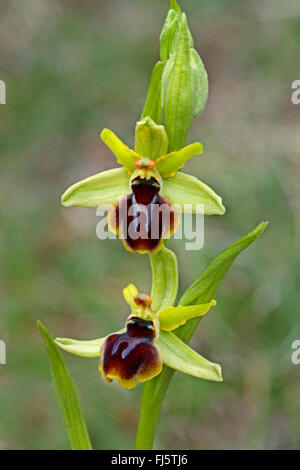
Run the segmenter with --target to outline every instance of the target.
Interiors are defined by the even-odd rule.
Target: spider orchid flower
[[[213,190],[193,176],[178,172],[191,157],[202,153],[202,145],[196,142],[180,150],[168,153],[169,140],[163,125],[157,125],[151,118],[147,117],[137,123],[135,134],[135,151],[129,148],[110,130],[104,129],[101,134],[101,138],[114,154],[122,167],[102,172],[87,178],[71,186],[62,196],[62,204],[67,207],[76,206],[109,210],[108,223],[109,229],[121,238],[125,247],[130,251],[142,253],[149,252],[155,252],[161,249],[164,239],[169,238],[176,230],[179,221],[178,212],[190,213],[223,214],[225,210],[221,199]]]
[[[152,301],[149,295],[138,292],[135,286],[131,284],[123,290],[124,298],[131,308],[131,313],[126,322],[125,328],[110,335],[102,338],[90,341],[79,341],[71,339],[57,338],[56,342],[62,349],[75,355],[90,358],[100,357],[99,371],[106,381],[111,382],[115,379],[119,380],[120,385],[128,389],[134,388],[137,384],[151,379],[161,373],[163,364],[176,370],[202,379],[214,381],[222,381],[221,368],[218,364],[212,363],[193,350],[177,337],[172,331],[182,325],[188,320],[195,317],[203,316],[210,308],[216,304],[215,300],[205,304],[188,306],[168,307],[156,312],[151,309]]]

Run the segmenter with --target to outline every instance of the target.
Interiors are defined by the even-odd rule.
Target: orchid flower
[[[168,238],[175,232],[179,221],[178,212],[213,214],[224,214],[225,210],[220,197],[208,186],[193,176],[178,172],[191,157],[202,153],[202,144],[197,142],[185,147],[180,150],[168,153],[169,142],[164,126],[156,124],[149,116],[137,123],[135,134],[135,150],[130,149],[110,130],[104,129],[101,134],[101,138],[114,154],[122,167],[102,172],[87,178],[71,186],[62,196],[62,204],[67,207],[74,206],[109,209],[108,221],[110,230],[120,236],[124,245],[129,251],[142,253],[149,252],[155,252],[161,249],[163,243],[163,239]],[[157,229],[157,235],[152,238],[154,224]],[[146,220],[143,224],[142,213],[142,207],[146,215]],[[133,225],[134,237],[129,230],[130,224]],[[155,216],[154,207],[159,209]]]
[[[99,371],[106,381],[111,382],[115,379],[119,380],[120,385],[128,389],[135,387],[138,383],[150,380],[162,372],[163,364],[178,371],[206,380],[217,381],[222,381],[221,368],[218,364],[212,363],[193,350],[175,335],[172,331],[184,324],[190,319],[203,316],[216,304],[215,299],[203,304],[187,306],[170,306],[155,312],[151,307],[152,301],[151,296],[139,292],[134,285],[130,284],[123,291],[125,300],[131,308],[131,313],[127,319],[125,328],[102,338],[90,341],[81,341],[63,338],[57,338],[56,343],[64,350],[75,355],[87,358],[100,357]]]

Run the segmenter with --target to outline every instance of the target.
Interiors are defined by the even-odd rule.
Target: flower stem
[[[158,376],[144,384],[142,399],[135,446],[135,450],[152,450],[156,428],[160,413],[161,408],[169,385],[173,376],[174,371],[165,366],[163,372]]]
[[[174,370],[164,365],[163,371],[158,376],[144,384],[142,399],[141,403],[139,420],[136,437],[135,450],[152,450],[155,436],[156,428],[160,414],[161,408],[169,386],[176,370]],[[199,319],[194,319],[189,321],[185,326],[178,329],[178,335],[184,342],[188,343],[193,335],[199,323]]]

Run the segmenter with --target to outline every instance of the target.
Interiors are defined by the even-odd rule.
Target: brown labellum
[[[148,252],[154,252],[160,249],[163,239],[174,233],[178,219],[177,213],[168,201],[160,195],[160,186],[157,180],[152,177],[148,179],[138,176],[131,182],[132,193],[120,199],[119,203],[116,207],[110,214],[109,221],[111,229],[120,235],[125,245],[130,251],[143,253]]]
[[[102,348],[101,355],[100,371],[104,378],[110,382],[114,379],[118,379],[121,385],[127,388],[132,388],[136,386],[138,382],[148,380],[159,374],[162,368],[162,365],[158,348],[154,345],[155,331],[153,322],[136,317],[131,317],[127,324],[127,332],[120,334],[112,334],[106,340]]]

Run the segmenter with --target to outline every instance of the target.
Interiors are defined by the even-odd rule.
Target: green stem
[[[144,384],[142,399],[135,446],[135,450],[152,450],[156,428],[163,402],[174,372],[173,370],[165,366],[162,373],[158,376]]]
[[[135,450],[152,450],[156,428],[164,398],[174,373],[172,369],[164,366],[163,371],[158,376],[144,384],[140,413],[135,446]],[[178,272],[176,255],[165,247],[157,253],[150,256],[152,273],[152,290],[151,294],[154,307],[156,311],[174,304],[176,299],[178,287]]]
[[[163,370],[160,375],[149,381],[144,384],[142,399],[135,446],[135,450],[152,450],[156,428],[160,414],[161,408],[169,386],[175,372],[174,370],[168,367],[164,366]],[[199,319],[194,319],[189,321],[189,327],[182,328],[178,335],[184,341],[188,343],[192,337],[199,323]]]

